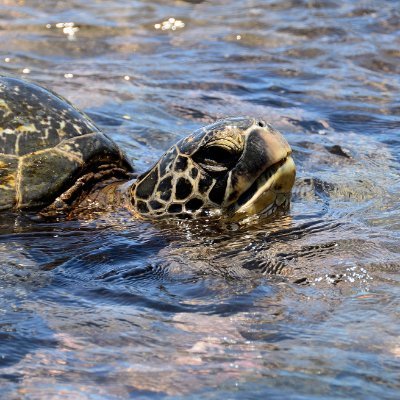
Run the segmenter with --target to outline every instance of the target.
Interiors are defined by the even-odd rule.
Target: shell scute
[[[55,147],[61,151],[62,151],[74,156],[78,159],[81,159],[83,163],[90,162],[94,162],[101,159],[105,161],[107,160],[111,162],[115,160],[119,153],[119,149],[116,144],[103,134],[99,133],[93,133],[65,140]]]
[[[55,149],[47,149],[24,157],[20,166],[20,185],[18,203],[18,208],[27,209],[34,207],[46,206],[55,199],[54,193],[60,193],[72,184],[76,174],[75,171],[83,167],[81,163],[73,157],[66,157],[65,153],[60,152]]]
[[[66,100],[54,93],[40,86],[18,79],[0,76],[0,210],[11,209],[28,209],[48,206],[58,196],[73,185],[82,176],[97,168],[107,168],[109,164],[132,172],[132,165],[114,142],[100,131],[86,115],[75,108]]]
[[[0,210],[3,210],[9,208],[10,204],[13,205],[16,203],[16,186],[18,163],[18,158],[14,156],[0,155]]]

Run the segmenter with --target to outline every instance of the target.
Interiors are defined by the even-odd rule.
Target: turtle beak
[[[245,139],[245,146],[244,151],[236,167],[231,171],[226,192],[230,193],[227,205],[231,212],[250,214],[260,213],[271,205],[279,206],[286,202],[288,198],[295,179],[295,166],[292,158],[290,145],[280,133],[268,125],[262,126],[258,124],[253,126],[244,133]]]
[[[266,169],[282,160],[288,156],[292,153],[291,147],[284,137],[277,131],[272,128],[266,127],[250,133],[248,138],[248,142],[253,142],[253,146],[263,146],[262,151],[261,148],[259,152],[265,154],[265,163]]]

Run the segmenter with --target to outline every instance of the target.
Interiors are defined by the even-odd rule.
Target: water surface
[[[257,219],[246,225],[161,224],[141,223],[122,216],[91,221],[35,222],[28,214],[0,218],[0,397],[12,399],[68,398],[72,399],[247,398],[327,399],[332,398],[399,398],[400,389],[400,216],[399,205],[400,181],[400,14],[397,1],[282,0],[199,1],[17,1],[0,1],[0,73],[27,78],[57,91],[90,115],[101,129],[122,145],[140,173],[145,170],[172,144],[192,130],[221,117],[241,115],[262,116],[283,132],[293,147],[298,173],[291,210],[272,221]]]

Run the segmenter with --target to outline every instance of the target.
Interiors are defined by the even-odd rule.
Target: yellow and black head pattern
[[[291,189],[294,183],[295,168],[291,155],[291,148],[282,135],[265,122],[249,118],[228,118],[200,129],[172,146],[150,170],[139,177],[131,189],[130,198],[133,209],[144,218],[158,218],[167,217],[190,218],[198,216],[235,217],[242,217],[258,213],[272,214],[278,207],[286,207],[289,203]]]

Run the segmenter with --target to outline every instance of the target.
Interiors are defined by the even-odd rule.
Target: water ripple
[[[101,129],[122,145],[139,173],[148,169],[168,147],[189,132],[217,118],[235,115],[250,115],[264,118],[284,133],[293,148],[298,173],[291,208],[274,219],[254,218],[244,223],[143,223],[118,215],[90,221],[48,222],[26,214],[0,216],[0,397],[66,398],[236,398],[396,398],[400,388],[397,377],[400,348],[398,323],[400,254],[399,177],[400,166],[399,43],[399,13],[397,1],[353,1],[262,0],[221,2],[189,0],[171,2],[111,0],[107,2],[33,0],[29,2],[3,1],[0,5],[0,73],[25,77],[55,90],[89,114]]]

